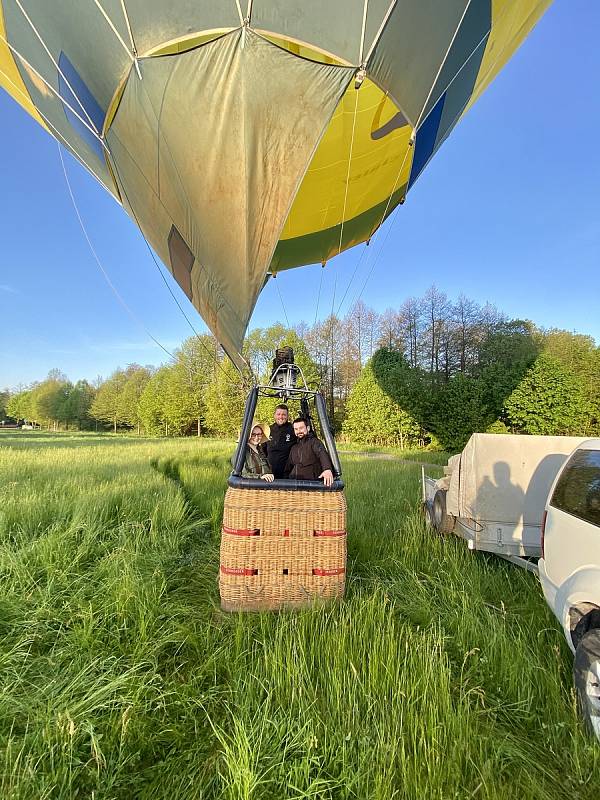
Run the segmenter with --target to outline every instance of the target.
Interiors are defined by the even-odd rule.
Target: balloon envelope
[[[269,274],[308,263],[323,262],[370,237],[403,198],[454,126],[503,66],[550,4],[550,0],[309,0],[170,0],[60,0],[0,0],[0,84],[47,130],[70,149],[125,207],[230,356],[240,365],[242,341],[256,300]]]

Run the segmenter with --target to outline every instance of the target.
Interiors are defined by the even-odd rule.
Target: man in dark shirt
[[[299,480],[316,480],[322,478],[325,486],[330,487],[333,483],[332,463],[326,448],[318,438],[312,434],[310,427],[303,418],[294,419],[293,428],[297,440],[290,451],[285,469],[286,477]]]
[[[274,475],[277,480],[285,477],[284,472],[289,453],[296,439],[292,425],[289,421],[289,413],[288,408],[285,404],[281,404],[276,407],[274,414],[274,424],[270,426],[270,435],[268,440],[265,445],[265,453]]]

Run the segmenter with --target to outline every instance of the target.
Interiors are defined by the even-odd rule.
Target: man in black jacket
[[[331,459],[324,445],[311,431],[310,427],[303,418],[294,419],[293,428],[297,440],[290,451],[285,469],[286,477],[299,480],[316,480],[322,478],[325,486],[330,487],[333,483],[333,475]]]
[[[274,475],[277,480],[285,477],[284,472],[289,453],[296,439],[292,425],[289,421],[289,413],[288,408],[285,404],[281,404],[276,407],[274,414],[274,423],[270,428],[270,435],[268,440],[265,445],[265,453]]]

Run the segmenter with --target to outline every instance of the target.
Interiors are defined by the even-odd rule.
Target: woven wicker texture
[[[231,611],[271,610],[288,607],[310,606],[315,600],[341,598],[344,592],[346,563],[346,502],[343,492],[313,492],[241,489],[228,488],[225,498],[219,580],[222,608]]]

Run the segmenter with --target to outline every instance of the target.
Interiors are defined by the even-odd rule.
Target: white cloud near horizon
[[[0,284],[0,291],[13,294],[19,294],[18,290],[8,285],[4,284]]]

